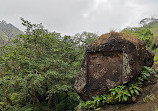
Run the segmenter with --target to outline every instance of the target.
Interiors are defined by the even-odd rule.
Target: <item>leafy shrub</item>
[[[125,33],[131,34],[139,38],[140,39],[145,42],[147,47],[151,48],[152,46],[153,38],[154,40],[153,34],[150,29],[146,28],[137,28],[133,27],[135,28],[126,28],[123,30],[121,31]]]
[[[81,101],[78,107],[78,108],[95,109],[99,107],[104,106],[106,104],[120,102],[136,101],[132,99],[135,98],[140,95],[141,91],[142,91],[143,83],[148,80],[151,75],[155,73],[154,70],[149,67],[144,66],[141,74],[136,78],[135,79],[134,81],[126,84],[120,85],[110,89],[109,92],[109,93],[99,96],[93,97],[93,101],[87,101],[85,102]]]

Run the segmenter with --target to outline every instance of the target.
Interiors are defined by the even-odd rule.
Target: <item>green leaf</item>
[[[139,96],[139,92],[136,90],[134,90],[137,96],[138,94]]]
[[[132,90],[130,90],[130,93],[133,94],[135,92]]]
[[[123,101],[127,101],[128,100],[126,96],[124,96],[123,99]]]

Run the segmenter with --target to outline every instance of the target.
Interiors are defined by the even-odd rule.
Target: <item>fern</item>
[[[123,102],[132,101],[132,98],[134,98],[140,95],[140,93],[141,93],[144,81],[147,81],[151,75],[155,73],[154,70],[149,67],[144,66],[141,74],[136,78],[134,82],[131,82],[127,84],[125,84],[118,86],[115,87],[110,89],[109,92],[109,93],[99,96],[93,97],[93,101],[89,101],[83,102],[83,100],[81,105],[80,103],[78,107],[82,108],[91,109],[95,109],[110,103]]]

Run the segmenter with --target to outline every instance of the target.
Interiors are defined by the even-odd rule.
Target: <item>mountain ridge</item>
[[[1,21],[0,22],[0,44],[3,44],[4,46],[5,43],[10,41],[15,37],[20,34],[23,34],[23,32],[19,29],[10,23],[8,23],[4,20],[3,20]]]

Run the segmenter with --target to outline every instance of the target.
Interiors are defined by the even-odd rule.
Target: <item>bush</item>
[[[123,102],[135,101],[136,97],[138,97],[140,94],[142,90],[143,84],[144,82],[148,80],[151,75],[155,73],[154,70],[148,67],[144,66],[141,74],[136,78],[135,79],[135,80],[129,83],[121,85],[115,87],[110,89],[109,92],[109,93],[99,96],[93,97],[93,101],[80,102],[79,106],[78,107],[78,108],[95,109],[99,107],[104,106],[106,104],[112,103]]]

